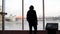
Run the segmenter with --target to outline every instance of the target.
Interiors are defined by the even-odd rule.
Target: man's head
[[[32,4],[29,8],[31,10],[35,9],[34,8]]]

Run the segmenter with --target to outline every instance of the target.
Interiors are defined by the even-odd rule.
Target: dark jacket
[[[37,25],[37,16],[35,10],[29,10],[27,13],[27,20],[29,24],[33,25]]]

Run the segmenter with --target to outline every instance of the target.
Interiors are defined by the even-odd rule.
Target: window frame
[[[23,19],[24,15],[24,0],[22,0],[22,17],[23,15],[22,20],[22,30],[24,30],[24,17]],[[45,19],[44,8],[44,0],[42,0],[43,10],[43,30],[45,30]],[[4,16],[6,16],[2,14],[2,31],[6,31],[4,29]],[[2,12],[4,12],[4,0],[2,0]]]

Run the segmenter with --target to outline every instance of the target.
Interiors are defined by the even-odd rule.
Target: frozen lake
[[[5,30],[22,30],[22,20],[18,20],[20,21],[10,21],[12,22],[5,21],[5,28],[4,26]],[[47,23],[58,23],[58,28],[60,31],[60,21],[59,20],[55,21],[45,21],[45,27]],[[38,21],[38,24],[37,29],[39,30],[43,30],[43,21]],[[29,30],[29,26],[27,21],[25,19],[24,21],[24,30]],[[1,26],[3,25],[0,25],[0,30],[3,28]]]

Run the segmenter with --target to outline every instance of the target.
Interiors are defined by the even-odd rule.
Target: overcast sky
[[[2,5],[2,0],[0,0],[0,5]]]
[[[22,15],[22,0],[5,0],[5,12],[7,12],[9,16],[10,14],[17,15],[19,16],[20,15],[21,16]],[[60,0],[45,0],[45,16],[59,16],[60,15]],[[43,7],[42,7],[42,0],[24,0],[24,16],[26,16],[27,12],[29,10],[29,7],[30,5],[33,5],[35,9],[34,10],[36,10],[37,15],[39,17],[43,15],[42,13],[44,12],[42,10]],[[0,3],[2,3],[0,2]],[[0,0],[1,1],[1,0]]]

